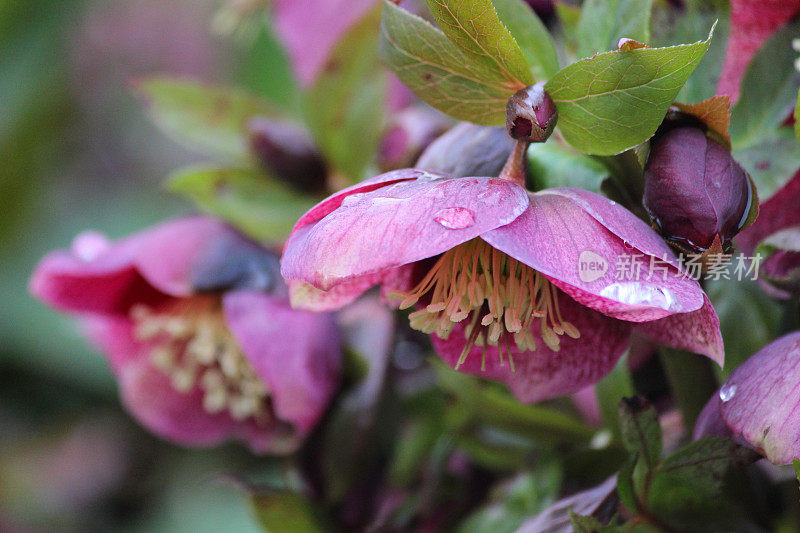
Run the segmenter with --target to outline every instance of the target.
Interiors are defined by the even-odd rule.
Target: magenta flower
[[[737,236],[735,242],[744,254],[750,256],[755,253],[764,254],[759,270],[759,278],[771,283],[763,286],[773,297],[788,298],[792,293],[796,294],[800,293],[800,171],[798,171],[788,183],[760,205],[759,214],[755,222]]]
[[[800,412],[796,409],[800,402],[800,331],[787,335],[771,343],[751,357],[735,371],[706,406],[700,416],[694,431],[695,439],[711,434],[729,436],[759,451],[771,462],[777,464],[787,464],[800,455]]]
[[[376,284],[401,301],[400,308],[417,307],[410,317],[411,327],[431,334],[438,353],[457,369],[506,382],[520,400],[529,402],[578,391],[607,374],[624,351],[634,328],[660,342],[702,353],[721,363],[724,355],[716,314],[696,281],[682,275],[677,260],[665,243],[645,224],[623,208],[601,196],[583,190],[562,188],[530,193],[512,181],[490,177],[459,178],[418,170],[406,169],[384,174],[342,191],[321,202],[298,221],[284,251],[281,273],[291,282],[294,305],[318,310],[339,308]],[[634,277],[618,276],[620,265],[642,274]],[[647,280],[651,263],[660,268]]]
[[[124,404],[143,425],[162,437],[184,445],[210,446],[232,439],[245,441],[255,453],[283,453],[293,450],[321,417],[338,384],[340,359],[338,333],[331,315],[300,312],[289,307],[286,288],[278,274],[277,257],[217,220],[205,217],[193,217],[171,221],[114,243],[95,233],[78,235],[70,251],[55,251],[43,259],[35,270],[30,285],[33,295],[60,310],[80,316],[90,336],[106,353],[118,379]]]

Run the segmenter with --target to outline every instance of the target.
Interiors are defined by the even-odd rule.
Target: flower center
[[[252,419],[262,426],[272,419],[269,401],[269,390],[256,373],[242,352],[226,325],[219,300],[214,298],[192,298],[167,307],[155,310],[141,304],[131,307],[130,316],[134,323],[134,335],[137,340],[148,343],[150,347],[149,355],[154,366],[169,376],[172,387],[179,392],[188,393],[197,385],[203,392],[203,407],[210,415],[227,411],[234,420],[241,421]]]
[[[465,361],[473,346],[483,346],[482,368],[485,368],[486,346],[498,346],[501,365],[504,363],[503,346],[508,356],[510,367],[515,368],[509,345],[513,341],[521,352],[536,350],[536,342],[530,326],[534,318],[540,318],[541,337],[546,346],[555,352],[560,350],[560,335],[566,334],[575,340],[581,335],[576,327],[561,318],[557,290],[545,276],[477,238],[445,252],[418,285],[408,293],[396,292],[395,296],[403,299],[399,308],[404,309],[416,304],[424,295],[430,295],[430,303],[409,315],[411,327],[426,333],[436,333],[441,339],[447,339],[455,324],[468,320],[465,330],[466,343],[457,363],[456,369]]]

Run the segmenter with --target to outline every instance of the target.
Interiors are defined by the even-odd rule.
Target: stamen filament
[[[549,349],[557,352],[560,348],[560,336],[565,334],[575,340],[581,335],[576,327],[563,319],[559,306],[559,293],[546,277],[515,259],[492,247],[482,239],[474,239],[444,253],[415,288],[407,293],[396,292],[392,295],[402,300],[400,307],[405,308],[427,301],[427,303],[409,316],[411,327],[427,333],[436,333],[441,339],[447,339],[455,325],[469,319],[469,324],[464,330],[466,342],[457,362],[457,368],[464,363],[475,345],[483,348],[481,368],[485,369],[486,346],[497,346],[501,365],[505,359],[504,351],[508,356],[509,366],[514,369],[511,345],[512,341],[519,352],[534,351],[537,344],[532,331],[533,319],[539,319],[542,340]]]

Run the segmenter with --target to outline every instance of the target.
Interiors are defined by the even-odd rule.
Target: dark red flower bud
[[[251,120],[249,124],[250,141],[251,149],[258,163],[276,178],[303,192],[310,193],[319,193],[325,191],[327,173],[324,161],[307,132],[291,123],[258,117]]]
[[[531,142],[545,142],[556,126],[558,113],[554,103],[549,94],[545,91],[543,82],[517,91],[508,101],[506,111],[506,126],[509,134],[513,138],[519,140],[527,140]]]
[[[644,205],[656,226],[666,239],[692,251],[703,251],[709,249],[717,238],[724,248],[747,221],[751,207],[755,207],[753,188],[748,174],[732,157],[729,151],[721,144],[707,136],[701,129],[693,127],[677,127],[654,138],[645,168]]]

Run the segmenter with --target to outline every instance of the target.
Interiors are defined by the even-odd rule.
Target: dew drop
[[[736,393],[737,389],[737,385],[733,384],[726,384],[721,387],[719,393],[720,400],[723,402],[727,402],[733,398]]]
[[[473,212],[468,209],[461,207],[451,207],[439,211],[434,218],[434,220],[447,229],[451,229],[455,230],[468,228],[474,225],[475,221],[475,216]]]
[[[644,284],[637,282],[618,282],[605,287],[600,293],[601,296],[623,303],[631,305],[643,305],[660,308],[669,311],[676,311],[680,308],[680,304],[674,294],[668,289],[660,286]]]

